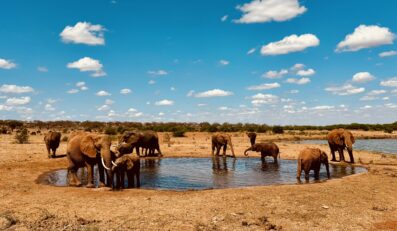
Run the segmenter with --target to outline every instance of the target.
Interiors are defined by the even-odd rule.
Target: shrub
[[[110,135],[116,135],[117,133],[117,129],[116,129],[112,127],[107,127],[104,132],[105,134]]]
[[[68,136],[63,136],[61,140],[63,142],[67,142],[68,140]]]
[[[393,131],[393,129],[389,127],[386,127],[384,130],[385,133],[392,133]]]
[[[185,135],[186,129],[182,128],[184,127],[180,127],[175,129],[174,129],[173,133],[172,131],[173,137],[184,137]]]
[[[284,132],[284,131],[283,127],[279,126],[273,126],[272,128],[272,132],[275,134],[283,134]]]
[[[66,128],[65,127],[62,131],[62,133],[68,133],[68,129]]]
[[[26,128],[23,128],[20,132],[15,135],[15,139],[17,143],[21,144],[28,143],[29,136],[28,131]]]

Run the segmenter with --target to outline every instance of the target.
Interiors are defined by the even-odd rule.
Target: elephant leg
[[[353,151],[348,151],[350,159],[350,163],[354,163]]]
[[[277,156],[277,154],[273,154],[274,163],[278,163]]]
[[[124,189],[125,181],[125,171],[120,171],[119,176],[120,174],[120,180],[118,186],[119,188]]]
[[[68,168],[68,173],[70,174],[69,179],[69,184],[70,186],[74,186],[78,187],[81,186],[81,183],[77,176],[77,172],[78,168],[72,164]]]
[[[301,174],[302,168],[301,170],[301,165],[302,164],[298,163],[297,172],[296,178],[300,181]]]
[[[223,156],[226,156],[227,143],[223,145]]]
[[[265,154],[262,150],[261,152],[261,161],[264,162],[265,162]]]
[[[335,149],[334,148],[330,148],[331,153],[332,157],[331,161],[336,161],[335,154]]]
[[[52,151],[53,152],[52,155],[53,159],[56,155],[56,148],[53,148]]]
[[[319,173],[320,169],[318,168],[317,167],[315,171],[314,169],[314,173],[316,174],[314,174],[315,180],[319,180]]]
[[[134,176],[131,170],[127,170],[127,176],[128,184],[128,188],[133,188],[134,185],[133,182],[134,184],[133,180],[134,182],[133,178]]]
[[[156,147],[156,148],[158,152],[159,156],[163,156],[160,150],[159,146]]]
[[[136,178],[137,184],[137,188],[140,188],[140,170],[139,169],[135,171],[134,174]]]
[[[219,156],[220,151],[221,147],[222,146],[218,145],[216,147],[216,155]]]
[[[94,188],[93,179],[93,165],[87,163],[86,165],[87,171],[87,186],[85,187],[90,188]]]
[[[305,170],[305,180],[308,181],[309,181],[309,174],[310,170],[306,170],[305,168],[304,172]]]
[[[50,148],[49,145],[46,144],[47,154],[48,152],[48,158],[51,158]]]
[[[343,152],[343,148],[339,148],[338,150],[340,158],[340,161],[345,161]]]

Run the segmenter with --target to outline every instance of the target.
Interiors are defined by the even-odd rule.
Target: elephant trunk
[[[327,177],[330,178],[329,165],[327,162],[326,165],[325,163],[327,173]]]
[[[111,156],[110,146],[106,148],[106,147],[101,148],[101,152],[100,150],[101,156],[102,164],[105,169],[105,171],[107,175],[107,182],[110,187],[113,187],[113,175],[112,166],[114,166],[115,165],[112,160],[112,154]]]
[[[252,147],[247,148],[244,152],[244,155],[247,156],[248,156],[248,153],[247,152],[252,150]]]

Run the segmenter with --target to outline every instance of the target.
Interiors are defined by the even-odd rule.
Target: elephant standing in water
[[[121,137],[119,141],[119,143],[127,143],[131,145],[132,149],[136,148],[137,155],[140,156],[140,151],[139,149],[141,148],[149,150],[149,156],[153,156],[155,154],[155,150],[157,150],[159,156],[163,156],[162,155],[159,144],[159,139],[157,133],[153,131],[126,131]]]
[[[134,185],[134,181],[136,177],[136,186],[140,188],[140,159],[139,157],[132,154],[128,154],[120,157],[115,160],[115,164],[112,168],[112,170],[116,175],[116,179],[117,188],[124,188],[124,180],[125,174],[127,174],[128,182],[128,188],[132,188]]]
[[[215,148],[217,150],[216,153],[217,157],[219,155],[220,151],[220,150],[223,146],[223,155],[226,156],[226,151],[228,143],[231,149],[232,155],[235,159],[235,155],[233,145],[231,140],[231,136],[227,134],[219,133],[218,134],[214,134],[212,137],[212,155],[214,155]]]
[[[250,151],[261,152],[261,157],[262,161],[265,161],[265,157],[268,156],[272,156],[274,160],[275,163],[277,163],[277,158],[279,155],[279,149],[277,145],[275,143],[271,142],[267,142],[263,143],[257,143],[252,145],[252,146],[245,150],[244,155],[248,157],[248,153],[246,152]]]
[[[59,146],[61,137],[61,133],[57,132],[49,131],[44,137],[44,141],[46,145],[46,147],[48,154],[48,158],[54,158],[56,154],[56,150]],[[51,153],[50,153],[52,150],[52,156]]]
[[[81,186],[81,183],[76,174],[77,170],[82,167],[87,167],[87,187],[90,188],[94,187],[93,180],[93,168],[95,164],[98,164],[98,169],[100,177],[100,186],[104,186],[104,168],[106,169],[108,185],[113,188],[113,176],[111,168],[114,163],[111,159],[115,158],[110,150],[111,142],[110,137],[106,135],[81,132],[77,132],[70,135],[67,147],[67,156],[69,163],[68,171],[71,175],[69,179],[69,185],[76,186]]]
[[[305,178],[307,182],[309,179],[309,174],[310,170],[314,170],[315,175],[315,179],[318,180],[319,178],[319,173],[321,165],[321,164],[325,165],[327,173],[328,178],[330,178],[328,159],[328,157],[326,153],[321,150],[317,148],[305,148],[305,149],[301,151],[298,158],[297,173],[297,178],[300,182],[301,171],[303,170],[305,173]]]
[[[255,132],[248,132],[245,134],[249,137],[251,145],[252,146],[255,144],[257,135]]]
[[[345,161],[343,150],[346,148],[349,154],[351,164],[352,163],[354,163],[353,150],[353,145],[355,141],[353,134],[349,131],[339,128],[341,129],[335,129],[330,132],[327,136],[328,143],[331,151],[332,157],[331,161],[336,161],[335,155],[335,151],[339,151],[340,161]]]

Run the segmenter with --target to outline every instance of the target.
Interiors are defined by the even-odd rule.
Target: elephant
[[[44,142],[45,142],[48,154],[48,158],[55,157],[56,153],[56,150],[59,146],[61,137],[61,133],[57,132],[49,131],[44,137]],[[50,151],[52,150],[52,156],[50,152]]]
[[[158,151],[158,155],[162,157],[161,149],[160,151],[159,139],[157,133],[153,131],[126,131],[120,138],[119,143],[123,143],[124,142],[132,145],[132,148],[136,148],[137,155],[140,156],[140,151],[139,149],[141,148],[149,150],[149,155],[154,155],[156,149]]]
[[[245,134],[249,137],[251,145],[252,146],[255,144],[257,135],[255,132],[248,132]]]
[[[301,171],[303,170],[305,173],[305,178],[307,182],[309,179],[309,174],[310,170],[314,170],[315,175],[315,179],[318,180],[319,178],[319,173],[321,165],[321,164],[325,165],[327,173],[327,177],[330,178],[329,168],[328,157],[326,153],[318,148],[305,148],[299,153],[297,165],[297,178],[300,182]]]
[[[351,164],[352,163],[354,163],[353,150],[353,145],[355,141],[353,134],[349,131],[341,128],[339,129],[335,129],[329,132],[327,136],[328,143],[331,151],[332,157],[331,161],[336,161],[335,156],[335,151],[339,151],[340,161],[345,161],[343,150],[346,148],[349,154]]]
[[[77,170],[82,167],[87,167],[87,188],[91,188],[94,187],[93,180],[93,168],[95,164],[98,164],[98,169],[100,177],[100,182],[99,187],[103,186],[105,185],[104,168],[106,170],[108,185],[113,188],[113,174],[111,170],[112,165],[115,165],[113,161],[115,157],[110,150],[111,142],[110,138],[108,135],[80,132],[76,132],[71,134],[67,144],[67,156],[69,164],[68,171],[68,175],[70,172],[71,180],[69,177],[69,185],[74,186],[81,186],[81,183],[76,174]]]
[[[248,156],[248,153],[246,152],[250,151],[261,152],[261,160],[264,161],[266,156],[272,156],[274,160],[274,163],[277,163],[277,157],[279,157],[279,149],[277,145],[275,143],[271,142],[265,142],[263,143],[258,143],[254,144],[250,147],[245,150],[244,153],[245,156]]]
[[[140,158],[137,156],[131,154],[127,154],[120,157],[115,160],[115,164],[112,168],[112,172],[114,172],[116,176],[117,189],[118,188],[124,188],[124,180],[125,174],[127,174],[128,182],[128,188],[130,188],[134,187],[134,178],[136,178],[136,182],[137,182],[136,186],[140,188]]]
[[[221,147],[223,147],[223,156],[226,156],[226,151],[228,143],[229,145],[230,146],[233,158],[237,158],[235,156],[233,145],[231,140],[231,136],[227,134],[221,133],[217,133],[212,136],[212,155],[214,155],[215,148],[217,150],[216,153],[217,157],[219,155]]]

